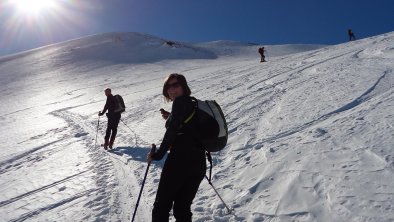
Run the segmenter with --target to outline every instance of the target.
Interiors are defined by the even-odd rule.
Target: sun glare
[[[27,44],[30,35],[44,44],[52,43],[63,36],[76,36],[80,30],[88,28],[88,19],[84,13],[88,10],[92,10],[91,5],[86,3],[91,1],[54,0],[0,0],[0,15],[3,15],[3,10],[7,13],[6,20],[1,21],[2,16],[0,16],[0,22],[2,30],[2,34],[4,33],[5,37],[0,39],[0,48],[2,48],[2,44],[9,42],[25,40]]]
[[[54,7],[55,5],[55,1],[57,0],[13,0],[14,5],[15,5],[20,12],[30,14],[38,14],[45,11],[50,9]]]

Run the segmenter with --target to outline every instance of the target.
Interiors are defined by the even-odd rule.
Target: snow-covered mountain
[[[394,86],[394,32],[334,46],[296,45],[266,46],[268,63],[259,63],[258,45],[226,41],[203,43],[189,43],[167,40],[139,33],[109,33],[86,37],[0,58],[0,123],[1,127],[0,172],[0,221],[129,221],[132,214],[146,167],[145,159],[152,143],[160,144],[164,131],[164,123],[158,110],[162,108],[169,110],[172,104],[164,103],[161,94],[163,78],[176,71],[187,77],[194,96],[201,99],[215,99],[222,107],[227,119],[230,134],[228,145],[223,151],[214,154],[213,184],[228,206],[235,210],[230,214],[207,182],[203,180],[192,207],[193,221],[394,221],[394,215]],[[96,115],[105,103],[103,88],[111,87],[114,94],[122,94],[126,104],[126,110],[119,125],[115,151],[110,153],[95,145],[97,126],[99,122],[97,145],[101,144],[107,120]],[[137,221],[149,221],[163,161],[152,163],[137,214]]]

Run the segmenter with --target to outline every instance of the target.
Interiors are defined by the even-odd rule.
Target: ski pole
[[[218,196],[228,211],[228,214],[232,213],[232,211],[226,204],[215,188],[212,183],[205,174],[205,178],[209,181],[207,182],[211,185],[215,192]]]
[[[96,135],[95,144],[94,148],[96,149],[97,142],[97,138],[98,134],[99,126],[100,115],[99,115],[97,124],[97,128]]]
[[[147,169],[146,170],[143,181],[142,182],[141,188],[139,194],[136,205],[133,215],[132,220],[130,221],[134,222],[134,220],[137,210],[139,203],[141,197],[145,182],[148,172],[151,162],[152,161],[148,161]],[[156,145],[154,144],[152,144],[152,147],[150,152],[153,153],[154,153],[156,149]]]
[[[120,120],[130,131],[134,133],[134,132],[121,118]]]
[[[135,138],[135,142],[136,146],[138,146],[138,142],[136,132],[135,134],[135,130],[134,132],[122,119],[119,120],[133,133]]]

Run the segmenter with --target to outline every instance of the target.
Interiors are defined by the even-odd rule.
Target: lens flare
[[[52,8],[56,7],[56,0],[12,0],[12,2],[21,13],[25,13],[31,15],[35,14],[39,14],[46,11],[47,10],[54,9]]]
[[[0,23],[1,27],[0,38],[0,51],[11,49],[28,49],[35,47],[51,44],[79,36],[81,31],[87,30],[95,24],[95,20],[89,17],[91,13],[101,9],[101,4],[94,4],[89,0],[84,1],[76,0],[0,0]],[[100,2],[95,0],[93,2]]]

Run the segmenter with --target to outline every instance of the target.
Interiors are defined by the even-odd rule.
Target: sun
[[[39,14],[42,12],[44,12],[56,6],[56,0],[12,0],[12,2],[21,13],[25,13],[29,15],[38,14]]]

